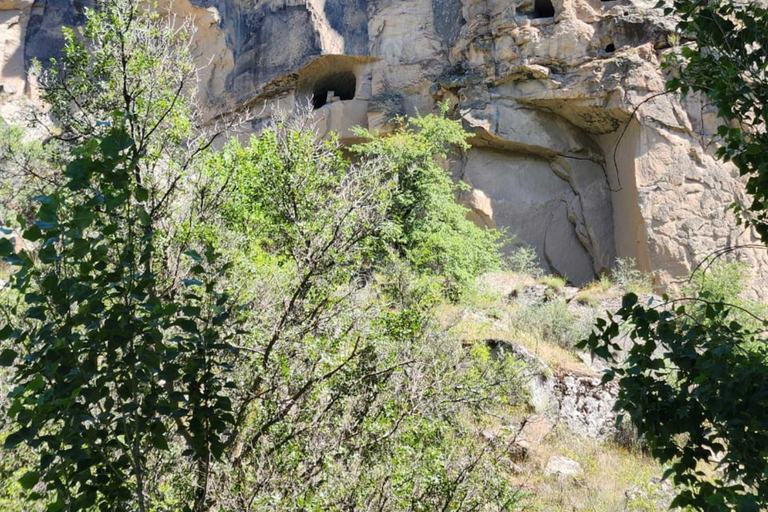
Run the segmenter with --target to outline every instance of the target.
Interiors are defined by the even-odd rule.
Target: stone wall
[[[198,30],[194,46],[202,69],[202,94],[212,109],[225,110],[259,106],[251,125],[257,130],[273,111],[311,102],[312,91],[327,94],[319,109],[321,131],[337,131],[349,140],[354,124],[387,132],[395,115],[430,112],[437,102],[450,101],[451,110],[473,133],[474,148],[456,160],[451,171],[473,187],[462,198],[479,224],[508,228],[518,241],[533,246],[550,269],[581,285],[612,266],[616,257],[634,257],[643,270],[656,272],[660,285],[673,284],[714,249],[754,241],[753,233],[736,228],[726,206],[743,198],[743,187],[732,168],[720,164],[712,157],[711,134],[718,120],[700,99],[680,100],[665,94],[659,63],[670,44],[674,21],[652,8],[655,0],[334,0],[178,0],[162,4],[182,15],[194,15]],[[32,57],[47,57],[60,47],[59,25],[79,23],[84,4],[76,0],[0,0],[0,91],[7,109],[8,99],[33,94],[24,76]],[[735,252],[732,257],[748,261],[758,273],[768,267],[765,250]],[[343,95],[330,88],[336,82]],[[755,291],[765,283],[757,279]]]

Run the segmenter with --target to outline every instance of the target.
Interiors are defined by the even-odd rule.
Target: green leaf
[[[188,256],[194,260],[194,261],[198,261],[198,262],[203,260],[202,256],[196,251],[194,250],[189,250],[184,253],[184,254]]]
[[[74,223],[81,229],[84,229],[91,225],[94,219],[94,214],[91,208],[84,206],[79,206],[74,209],[73,219]]]
[[[46,509],[46,512],[60,512],[64,510],[65,508],[65,502],[61,500],[58,500],[48,505]]]
[[[110,158],[118,158],[119,153],[132,146],[134,143],[133,139],[122,129],[115,130],[102,140],[100,146],[105,155]]]
[[[138,208],[137,212],[137,216],[140,223],[144,226],[148,226],[151,224],[151,220],[150,216],[147,211],[143,208]]]
[[[0,256],[6,257],[11,256],[15,254],[15,248],[13,243],[9,239],[5,238],[0,238]]]
[[[161,450],[165,451],[169,451],[169,446],[167,441],[164,435],[160,434],[156,434],[151,437],[151,442],[154,447]]]
[[[137,201],[142,202],[146,201],[149,197],[149,193],[147,189],[140,186],[138,186],[135,191],[135,197]]]
[[[627,309],[631,308],[636,305],[638,301],[638,296],[634,293],[627,293],[622,299],[622,308]]]
[[[25,385],[25,388],[30,391],[36,391],[42,389],[44,386],[44,382],[43,377],[38,373],[34,378]]]
[[[33,488],[39,482],[40,476],[38,472],[34,471],[29,471],[22,476],[19,480],[19,482],[24,489],[28,490]]]
[[[18,355],[16,351],[9,349],[4,349],[0,354],[0,367],[7,367],[12,365]]]

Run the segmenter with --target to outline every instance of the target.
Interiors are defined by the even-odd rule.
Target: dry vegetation
[[[607,309],[629,289],[646,292],[650,291],[647,278],[639,274],[633,274],[619,285],[607,276],[577,290],[567,286],[564,280],[555,276],[533,276],[529,273],[500,272],[485,275],[477,280],[475,288],[458,304],[441,304],[436,315],[443,326],[469,346],[496,340],[512,343],[527,350],[543,361],[552,373],[563,372],[580,375],[598,375],[597,371],[584,362],[589,360],[573,348],[573,341],[588,332],[595,318]],[[628,511],[649,512],[665,510],[670,498],[670,485],[660,480],[663,470],[648,454],[644,453],[634,438],[623,446],[613,440],[599,440],[575,434],[549,414],[539,414],[524,406],[512,413],[517,425],[523,425],[524,436],[529,444],[525,456],[519,456],[513,481],[526,495],[521,509],[533,511],[562,512],[569,511],[612,512]],[[546,467],[551,456],[563,456],[577,462],[583,471],[576,477],[547,476]],[[531,290],[544,295],[544,303],[525,301]]]

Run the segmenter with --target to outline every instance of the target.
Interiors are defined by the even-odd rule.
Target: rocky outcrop
[[[497,340],[485,340],[497,357],[513,357],[523,363],[525,367],[523,382],[528,398],[528,403],[535,413],[553,423],[563,424],[568,430],[581,436],[602,440],[613,439],[617,433],[615,407],[618,389],[612,384],[602,385],[600,373],[590,370],[574,371],[573,369],[553,368],[527,349],[511,341]]]
[[[654,0],[289,0],[178,0],[163,6],[196,18],[195,51],[202,68],[202,94],[213,109],[224,110],[258,106],[252,124],[255,131],[272,112],[302,104],[318,109],[321,132],[336,131],[349,140],[356,124],[386,133],[396,115],[431,111],[437,102],[450,102],[450,114],[462,119],[473,134],[473,148],[456,161],[452,173],[473,187],[460,198],[472,209],[472,219],[482,225],[503,227],[536,250],[550,269],[581,285],[612,266],[616,256],[635,258],[642,270],[655,272],[661,285],[673,284],[714,249],[752,242],[754,234],[736,227],[726,207],[743,199],[743,187],[733,170],[713,159],[710,144],[717,117],[699,98],[680,99],[664,94],[664,79],[659,70],[660,59],[669,50],[674,21],[653,9]],[[7,98],[31,93],[25,75],[32,57],[46,58],[60,47],[59,26],[79,23],[85,4],[77,0],[0,0],[0,95]],[[758,270],[768,268],[765,250],[734,252]]]

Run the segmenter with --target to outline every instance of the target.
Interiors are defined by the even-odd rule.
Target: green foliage
[[[216,469],[220,485],[215,492],[221,509],[237,509],[250,502],[255,509],[306,510],[351,510],[381,503],[385,510],[458,510],[491,503],[498,510],[512,510],[518,495],[507,479],[510,470],[502,442],[478,442],[477,429],[487,410],[503,409],[520,398],[520,370],[510,362],[491,361],[466,349],[432,325],[432,306],[441,300],[443,279],[431,272],[423,273],[382,241],[397,188],[397,176],[387,159],[370,156],[353,163],[345,157],[336,139],[319,141],[304,118],[283,119],[244,146],[234,142],[208,160],[208,171],[214,183],[228,183],[212,227],[199,235],[217,241],[221,249],[234,255],[236,279],[231,282],[251,300],[251,310],[243,324],[244,336],[238,375],[238,388],[247,392],[235,399],[236,425],[230,461]]]
[[[4,445],[19,456],[18,463],[0,469],[16,481],[0,493],[0,502],[21,499],[33,503],[5,508],[60,510],[300,510],[304,511],[381,510],[459,511],[469,509],[513,510],[519,496],[510,484],[509,437],[487,440],[478,434],[487,422],[498,421],[521,399],[521,371],[512,359],[497,360],[479,347],[470,350],[435,326],[432,309],[447,294],[455,298],[476,274],[499,265],[499,233],[475,228],[455,200],[453,182],[438,162],[453,144],[463,148],[466,136],[458,123],[434,115],[415,118],[388,141],[371,140],[350,161],[334,138],[320,142],[302,119],[285,119],[244,145],[230,143],[223,151],[206,153],[212,140],[198,125],[188,96],[194,89],[185,25],[173,28],[143,6],[120,1],[87,11],[83,37],[68,31],[63,58],[41,73],[43,96],[60,129],[50,151],[41,157],[56,178],[38,197],[33,222],[20,224],[30,251],[16,254],[12,242],[0,239],[4,260],[15,267],[11,293],[3,293],[0,364],[9,365],[13,388],[5,408],[11,421]]]
[[[615,266],[611,272],[611,278],[612,282],[629,292],[638,293],[648,293],[652,291],[652,282],[650,276],[636,268],[636,261],[632,258],[617,258]]]
[[[745,220],[756,227],[764,242],[768,242],[768,188],[765,183],[768,176],[768,160],[764,157],[768,143],[768,132],[765,125],[768,120],[768,76],[766,72],[766,54],[768,47],[768,9],[756,2],[743,3],[726,1],[674,0],[672,6],[665,9],[666,14],[675,13],[680,19],[678,27],[683,39],[692,42],[682,47],[678,56],[669,60],[666,65],[676,69],[679,76],[668,81],[668,90],[687,94],[692,91],[704,94],[709,102],[717,108],[717,113],[724,123],[718,128],[719,146],[716,153],[722,160],[733,162],[743,176],[747,176],[747,191],[753,199],[746,211],[741,211],[741,205],[735,205],[737,212],[741,212],[740,220]]]
[[[753,344],[756,334],[731,319],[730,306],[720,301],[700,299],[689,306],[668,303],[659,307],[639,305],[635,294],[624,296],[623,306],[612,320],[597,319],[598,331],[579,344],[614,362],[603,381],[619,378],[620,391],[617,406],[627,412],[640,433],[647,441],[653,455],[669,466],[674,482],[682,487],[672,505],[708,511],[756,511],[765,509],[768,493],[768,437],[766,407],[768,384],[768,350],[765,343]],[[613,339],[624,329],[633,342],[623,365],[619,357],[623,348]]]
[[[474,277],[486,271],[498,269],[500,265],[499,251],[504,242],[503,234],[498,230],[480,229],[466,218],[467,208],[457,203],[455,199],[456,186],[441,164],[448,156],[451,149],[466,150],[468,146],[466,140],[469,135],[463,130],[460,123],[437,115],[412,117],[402,122],[401,127],[388,137],[378,138],[361,129],[358,134],[371,140],[351,148],[352,152],[370,160],[386,161],[389,169],[396,174],[397,183],[387,215],[387,224],[381,234],[381,253],[392,247],[418,270],[444,277],[446,294],[455,300]]]
[[[18,127],[6,124],[0,119],[0,175],[0,221],[5,225],[18,224],[15,216],[20,216],[22,221],[30,221],[34,218],[35,204],[33,198],[47,193],[59,182],[49,163],[51,156],[37,140],[27,140],[22,129]]]
[[[175,263],[159,244],[163,210],[176,202],[188,152],[201,148],[189,129],[187,101],[180,93],[192,68],[183,41],[184,31],[171,32],[137,4],[109,3],[98,11],[87,10],[85,31],[89,45],[67,31],[64,55],[41,79],[43,95],[62,128],[61,144],[49,160],[60,182],[50,183],[50,192],[34,198],[39,205],[32,224],[19,217],[24,241],[35,250],[17,252],[9,239],[0,240],[0,255],[16,269],[9,283],[23,301],[10,305],[0,331],[3,342],[0,364],[13,367],[8,415],[13,421],[13,430],[3,441],[7,451],[26,445],[38,458],[18,479],[22,489],[35,491],[27,497],[47,504],[46,510],[150,510],[164,499],[150,468],[176,439],[202,479],[208,466],[223,453],[226,430],[234,421],[226,389],[234,384],[228,376],[234,330],[229,327],[232,304],[216,287],[227,268],[210,249],[202,256],[189,249],[180,274],[181,254]],[[184,497],[182,509],[199,508],[206,498],[199,486]],[[149,75],[156,89],[141,81]]]
[[[593,317],[579,318],[568,309],[568,305],[563,299],[554,299],[539,304],[522,307],[516,310],[512,318],[512,323],[515,328],[534,334],[537,339],[547,343],[558,345],[564,348],[571,349],[584,337],[588,335],[592,327]]]
[[[194,90],[195,83],[191,78],[196,69],[188,50],[189,26],[184,23],[174,29],[171,20],[163,20],[151,3],[105,0],[98,10],[86,9],[86,22],[81,35],[73,29],[62,27],[65,44],[60,60],[53,59],[44,70],[38,62],[35,68],[42,92],[42,99],[49,107],[48,113],[55,121],[60,134],[56,139],[67,144],[81,144],[94,136],[103,136],[115,126],[124,123],[129,134],[148,166],[170,153],[180,153],[182,143],[190,142],[195,117],[187,99]]]
[[[171,424],[183,427],[189,450],[200,460],[222,455],[225,426],[232,421],[230,400],[221,393],[227,384],[222,355],[230,349],[228,342],[233,333],[222,330],[230,314],[227,297],[216,293],[216,253],[210,252],[204,257],[189,253],[196,263],[182,295],[161,292],[164,286],[155,264],[154,227],[146,209],[146,194],[131,177],[139,156],[126,132],[116,127],[109,135],[84,146],[67,168],[68,187],[41,198],[36,222],[22,233],[26,241],[42,242],[37,261],[26,253],[15,254],[10,243],[3,246],[6,261],[19,267],[13,277],[13,287],[26,297],[18,314],[25,322],[15,325],[6,324],[1,334],[14,342],[14,349],[6,349],[1,357],[5,365],[16,363],[9,415],[15,420],[16,430],[4,440],[7,449],[25,443],[40,453],[40,466],[19,480],[28,489],[43,481],[52,507],[65,506],[73,510],[137,502],[140,510],[145,509],[146,451],[169,449],[166,433]]]
[[[685,295],[708,296],[721,301],[730,302],[738,301],[740,294],[744,291],[745,285],[750,276],[749,266],[744,263],[727,263],[716,261],[712,265],[698,269],[692,274],[689,285],[684,290]]]
[[[521,246],[512,252],[508,259],[509,270],[515,273],[520,274],[529,275],[537,279],[543,276],[543,269],[535,249],[527,246]]]
[[[540,278],[537,282],[547,287],[548,291],[559,292],[567,285],[566,279],[562,277],[554,275],[548,275]]]

